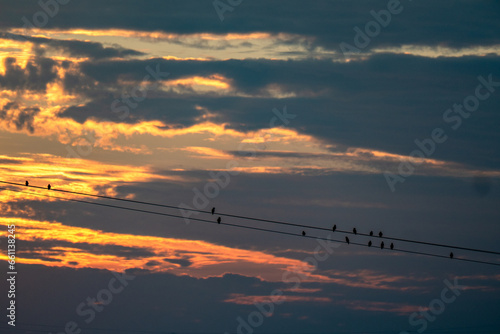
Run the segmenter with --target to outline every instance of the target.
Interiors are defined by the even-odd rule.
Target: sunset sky
[[[5,279],[0,282],[1,333],[22,333],[500,333],[500,255],[396,241],[390,237],[500,252],[500,1],[346,1],[176,0],[152,1],[0,0],[0,253],[6,278],[8,225],[16,225],[16,327],[8,325],[9,286]],[[338,232],[237,218],[233,215],[331,229],[335,223]],[[58,190],[122,198],[130,202],[85,196]],[[374,230],[376,237],[341,233],[356,228],[361,235]],[[408,254],[400,250],[437,255],[441,257]],[[145,205],[136,202],[156,203],[167,207]],[[15,186],[29,181],[32,187]]]

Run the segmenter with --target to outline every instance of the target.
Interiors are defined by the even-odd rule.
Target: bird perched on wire
[[[356,236],[357,232],[356,228],[353,228],[353,234],[355,234]]]
[[[332,229],[333,233],[335,231],[337,227],[336,228],[336,224],[335,223]]]
[[[346,235],[345,239],[347,244],[351,243],[350,242],[348,237]]]
[[[454,255],[453,252],[450,252],[450,255],[449,255],[452,260]]]
[[[369,235],[372,236],[373,236],[373,231],[370,231]]]
[[[371,247],[372,245],[371,239],[368,243],[368,247]]]
[[[211,214],[214,215],[215,211],[215,207],[213,207],[211,211]]]
[[[217,223],[220,224],[221,222],[221,217],[218,217],[217,219]]]
[[[47,189],[50,190],[51,190],[51,186],[52,185],[48,184]]]
[[[391,243],[390,248],[392,251],[394,249],[394,245],[395,244]]]
[[[379,232],[379,237],[382,237],[383,235],[382,231]]]
[[[29,182],[27,180],[25,183],[25,186],[29,186]]]
[[[306,232],[304,231],[302,231],[302,236],[305,236],[306,234]]]
[[[381,247],[382,250],[384,247],[384,242],[382,242],[380,247]]]

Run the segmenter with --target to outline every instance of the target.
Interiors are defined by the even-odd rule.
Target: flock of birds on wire
[[[347,235],[346,237],[345,235],[345,242],[350,245],[350,240]],[[332,232],[336,232],[337,226],[335,223],[332,228]],[[357,235],[357,229],[353,227],[352,234]],[[381,230],[378,234],[379,238],[383,238],[383,233]],[[385,245],[383,241],[382,241],[379,248],[384,249]],[[214,206],[211,210],[211,214],[214,215],[215,213],[215,208]],[[219,224],[221,223],[221,219],[220,215],[217,219],[217,223]],[[370,239],[368,242],[368,247],[372,247],[372,242]],[[395,249],[394,248],[394,243],[391,242],[390,247],[391,250]],[[369,236],[373,237],[374,235],[373,231],[370,231]],[[450,252],[449,257],[453,258],[454,255],[453,252]],[[303,229],[302,234],[302,236],[306,236],[306,233]],[[50,183],[48,186],[50,190]]]
[[[212,215],[216,215],[216,209],[214,206],[210,211]],[[353,227],[352,234],[357,236],[358,232],[357,229]],[[217,223],[221,225],[222,219],[220,216],[216,219]],[[345,236],[345,243],[350,244],[350,240],[348,236]],[[373,245],[372,240],[369,240],[366,246],[370,247]],[[370,231],[368,235],[364,234],[366,236],[374,237],[374,232]],[[336,232],[337,226],[335,223],[332,228],[332,232]],[[383,241],[381,241],[380,246],[381,249],[384,249],[385,245]],[[394,251],[394,243],[391,242],[389,248]],[[449,253],[449,258],[453,259],[454,257],[453,251]],[[383,233],[381,230],[378,234],[378,237],[381,238],[383,237]],[[307,235],[305,230],[302,231],[302,237]],[[25,181],[25,186],[30,186],[29,181]],[[48,184],[47,187],[48,190],[51,190],[52,188],[50,184]],[[351,233],[351,232],[341,231],[343,233]],[[9,183],[11,182],[6,182],[2,181],[2,183]],[[92,195],[89,194],[87,195],[94,196],[96,195]],[[99,197],[105,197],[103,196],[96,196]],[[490,252],[488,251],[482,251],[485,252]],[[494,253],[493,251],[489,253]],[[13,184],[15,183],[10,183]],[[69,192],[71,191],[66,191]],[[462,248],[465,249],[467,248]]]

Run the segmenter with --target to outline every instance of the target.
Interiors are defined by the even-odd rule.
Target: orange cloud
[[[23,253],[17,253],[17,263],[36,264],[58,267],[90,268],[105,269],[121,272],[128,269],[137,268],[149,270],[153,272],[167,272],[177,275],[187,275],[199,278],[219,276],[230,273],[259,278],[263,280],[274,281],[280,281],[284,271],[303,269],[300,273],[308,281],[328,281],[327,277],[311,274],[312,268],[308,264],[298,260],[275,256],[258,251],[241,249],[223,246],[203,241],[141,235],[122,234],[65,225],[58,222],[41,221],[19,218],[0,218],[0,225],[16,224],[16,239],[22,242],[32,241],[45,242],[47,246],[42,249],[34,249],[27,253],[30,257],[23,257]],[[106,250],[98,254],[87,250],[81,244],[88,244],[101,247],[110,246],[122,246],[133,250],[125,254],[106,254]],[[2,228],[1,235],[5,237],[7,228]],[[134,256],[134,250],[141,251],[139,255]],[[0,258],[4,260],[8,258],[4,253]],[[63,242],[64,246],[58,246],[58,242]]]
[[[50,183],[54,188],[78,192],[93,193],[110,196],[116,196],[116,187],[127,183],[146,182],[153,180],[161,180],[175,182],[187,181],[181,176],[156,175],[149,167],[106,164],[95,161],[60,157],[48,154],[33,154],[19,157],[12,157],[0,155],[0,160],[6,160],[0,163],[0,170],[3,176],[2,180],[23,184],[26,179],[30,181],[31,185],[44,186]],[[0,200],[4,203],[27,200],[26,198],[41,200],[56,200],[44,197],[33,197],[25,194],[1,191]],[[35,188],[28,188],[30,192],[41,192]],[[79,196],[67,194],[65,196],[72,199]]]
[[[213,75],[209,77],[204,77],[196,76],[178,79],[172,80],[163,81],[163,85],[167,87],[172,86],[179,85],[195,87],[198,86],[207,86],[220,89],[229,89],[230,85],[227,78],[219,75]]]
[[[182,149],[182,150],[195,153],[201,157],[201,158],[216,159],[229,159],[233,158],[233,156],[224,152],[224,151],[211,148],[207,147],[196,147],[190,146],[192,147],[187,147]]]
[[[147,39],[162,40],[166,40],[182,38],[196,38],[202,40],[211,40],[215,41],[219,40],[223,40],[227,41],[232,40],[246,40],[269,39],[272,35],[268,33],[257,32],[241,34],[235,33],[218,34],[206,33],[184,34],[168,33],[160,31],[156,31],[152,32],[121,29],[46,29],[34,28],[29,30],[33,35],[37,35],[42,37],[54,35],[71,35],[94,36],[125,37],[129,38],[132,37]],[[19,28],[15,28],[10,30],[15,33],[24,33],[25,31]],[[288,35],[282,34],[279,36],[286,36]]]
[[[265,296],[251,295],[249,296],[241,294],[231,294],[229,298],[225,299],[224,302],[228,303],[232,303],[242,305],[252,305],[260,303],[285,302],[312,302],[316,303],[318,302],[323,303],[333,301],[328,297],[299,296],[280,295],[282,296]]]
[[[30,57],[34,54],[33,49],[33,43],[29,42],[19,41],[7,39],[0,39],[0,74],[5,76],[5,69],[4,64],[5,58],[10,57],[16,58],[17,64],[24,69]]]
[[[256,174],[291,174],[292,170],[293,169],[280,167],[264,166],[256,166],[254,167],[236,167],[231,170],[236,171],[241,173]]]
[[[315,138],[311,136],[307,135],[303,135],[299,133],[294,129],[279,127],[271,127],[269,128],[263,129],[250,133],[253,135],[241,141],[244,143],[252,143],[256,144],[261,143],[265,143],[280,142],[285,144],[295,142],[314,142]]]
[[[197,61],[208,61],[212,60],[211,58],[193,57],[184,57],[168,56],[164,56],[160,58],[162,58],[166,60],[186,61],[194,60]]]
[[[78,67],[73,64],[67,68],[57,67],[58,79],[48,84],[45,92],[28,91],[24,92],[4,91],[0,93],[0,109],[15,100],[17,104],[7,109],[5,117],[0,120],[0,128],[12,133],[22,133],[26,135],[53,139],[72,148],[83,146],[138,155],[153,155],[156,149],[152,145],[151,137],[155,137],[155,143],[164,144],[157,139],[165,139],[165,146],[176,145],[180,140],[191,143],[184,152],[198,154],[198,156],[175,156],[178,160],[172,163],[172,167],[182,165],[188,160],[191,165],[185,166],[186,170],[200,167],[200,162],[192,159],[230,159],[231,155],[224,152],[221,147],[227,148],[229,143],[234,150],[247,144],[264,144],[268,153],[278,153],[258,156],[254,158],[240,158],[241,162],[235,170],[244,173],[289,174],[331,174],[340,172],[381,174],[388,170],[396,170],[401,161],[408,160],[408,156],[357,147],[353,147],[341,152],[331,152],[328,144],[313,136],[303,134],[292,128],[275,127],[245,132],[232,129],[228,123],[217,124],[211,121],[216,115],[207,110],[204,116],[199,118],[197,124],[182,128],[159,121],[142,121],[135,123],[119,123],[105,120],[87,119],[83,124],[69,118],[61,118],[59,114],[68,107],[86,104],[85,97],[70,94],[63,89],[62,80],[65,74],[78,75]],[[463,177],[482,175],[493,177],[500,177],[500,170],[480,171],[455,163],[426,158],[422,160],[415,174]],[[181,86],[201,86],[223,90],[230,90],[230,80],[220,75],[213,75],[209,77],[196,76],[164,82],[164,87]],[[29,125],[19,126],[19,120],[27,108],[36,108],[41,109],[29,117]],[[5,41],[7,47],[23,47],[22,52],[31,53],[31,46],[24,43]],[[191,142],[205,140],[214,143],[213,147],[202,149]],[[219,170],[225,166],[220,165],[204,164],[206,169]],[[289,157],[285,153],[292,153]],[[23,66],[20,60],[19,66]]]
[[[386,290],[398,290],[405,291],[425,289],[421,287],[411,285],[410,282],[419,282],[431,280],[432,277],[422,278],[403,276],[391,276],[374,272],[370,270],[346,271],[341,271],[329,270],[325,272],[330,278],[331,282],[344,286],[359,288]]]
[[[374,302],[368,301],[362,300],[364,301],[348,301],[338,302],[338,304],[344,305],[349,309],[366,311],[375,312],[383,312],[394,313],[403,316],[408,315],[414,312],[423,311],[427,310],[429,307],[422,307],[418,305],[413,305],[396,303],[384,302]]]
[[[288,291],[298,293],[314,293],[322,291],[322,289],[318,288],[304,288],[296,287],[298,288],[283,289],[283,291]]]

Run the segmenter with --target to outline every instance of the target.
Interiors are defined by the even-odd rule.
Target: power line
[[[62,200],[88,204],[131,211],[151,214],[170,217],[173,218],[185,218],[182,216],[147,210],[125,207],[102,203],[93,202],[75,199],[36,193],[0,187],[2,189],[9,191],[28,194],[32,195],[52,198],[56,198]],[[271,233],[286,235],[305,238],[343,243],[344,241],[327,238],[317,236],[303,235],[299,233],[295,233],[250,226],[221,222],[220,225],[224,225],[252,230]],[[449,258],[448,256],[430,253],[400,249],[401,248],[396,248],[390,251],[393,251],[440,258]],[[496,266],[500,266],[500,263],[490,262],[456,257],[453,260],[463,261],[484,264]],[[220,224],[215,221],[198,218],[189,218],[195,221],[214,224]],[[354,242],[350,241],[350,244],[358,246],[371,247],[366,244]]]
[[[152,206],[183,210],[188,211],[208,214],[212,214],[210,211],[200,210],[169,205],[149,202],[135,200],[101,195],[51,188],[52,191],[91,197],[113,200]],[[411,243],[426,245],[445,248],[463,250],[467,251],[485,253],[489,254],[500,255],[500,252],[488,250],[437,243],[414,240],[403,238],[391,237],[385,236],[382,238],[389,240]],[[275,224],[297,227],[319,230],[326,231],[331,231],[333,229],[316,226],[279,221],[239,215],[217,212],[217,215],[227,217],[249,220]],[[4,181],[0,181],[0,183],[8,184],[18,186],[26,187],[24,184]],[[337,229],[334,232],[346,234],[352,234],[354,232]],[[45,190],[49,190],[45,187],[29,185],[28,187]],[[369,234],[357,232],[357,235],[371,237]]]

